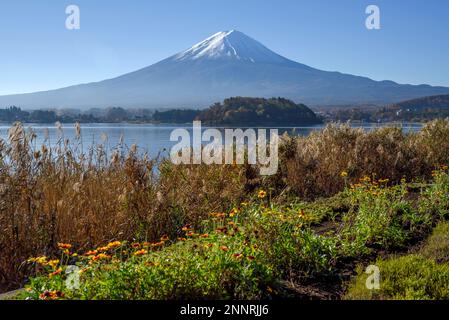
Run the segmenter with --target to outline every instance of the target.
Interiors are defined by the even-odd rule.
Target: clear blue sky
[[[147,66],[189,47],[218,31],[236,29],[243,32],[261,42],[274,51],[291,59],[317,68],[367,76],[377,80],[389,79],[402,83],[424,83],[449,86],[449,1],[445,0],[326,0],[315,1],[283,0],[148,0],[75,0],[71,1],[59,0],[2,0],[0,4],[0,94],[20,93],[51,89],[81,83],[103,80]],[[81,30],[70,31],[65,28],[65,7],[70,4],[78,4],[81,11]],[[365,25],[365,7],[370,4],[379,5],[381,12],[381,30],[366,30]]]

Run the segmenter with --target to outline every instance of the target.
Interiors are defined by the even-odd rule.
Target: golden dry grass
[[[275,195],[291,194],[304,198],[313,198],[332,195],[344,188],[345,180],[339,175],[343,171],[349,173],[345,182],[355,181],[367,174],[375,174],[379,178],[390,178],[392,182],[407,179],[428,179],[435,166],[449,163],[449,120],[438,120],[428,124],[418,133],[405,134],[399,128],[384,128],[369,132],[343,125],[331,125],[306,137],[284,137],[280,152],[280,167],[277,175],[266,178],[257,177],[257,169],[250,166],[193,165],[176,166],[167,161],[148,158],[137,153],[135,145],[128,148],[121,144],[110,155],[103,146],[95,146],[85,154],[81,152],[81,139],[69,142],[62,139],[52,149],[48,145],[35,146],[35,134],[26,130],[18,123],[11,128],[8,141],[0,141],[0,287],[7,289],[18,287],[33,270],[27,270],[22,263],[28,257],[40,254],[50,255],[57,250],[57,242],[73,243],[78,249],[90,248],[114,240],[151,241],[165,234],[175,237],[181,226],[190,223],[198,226],[209,213],[227,210],[261,185]],[[78,138],[81,133],[77,127]],[[157,165],[158,175],[154,173]]]

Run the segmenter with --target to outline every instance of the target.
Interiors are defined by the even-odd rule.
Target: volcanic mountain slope
[[[403,85],[390,81],[375,81],[368,78],[335,72],[322,71],[288,59],[277,54],[255,40],[238,31],[233,30],[218,33],[184,51],[143,69],[104,81],[73,86],[55,90],[26,94],[0,96],[0,106],[4,107],[14,105],[24,108],[69,107],[81,108],[117,106],[126,107],[206,107],[212,103],[231,96],[276,97],[283,97],[311,105],[378,103],[390,103],[425,96],[449,93],[449,88],[424,85]]]

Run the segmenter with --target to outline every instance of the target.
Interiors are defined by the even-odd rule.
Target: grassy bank
[[[250,166],[177,166],[141,156],[135,146],[118,145],[112,154],[100,145],[86,154],[80,153],[82,140],[68,142],[61,138],[56,147],[34,145],[34,134],[17,125],[10,132],[10,140],[0,142],[0,223],[3,228],[0,238],[0,277],[4,290],[18,287],[31,276],[32,285],[29,294],[33,298],[61,291],[68,298],[258,298],[270,296],[340,297],[359,260],[368,261],[386,252],[407,251],[408,246],[426,237],[436,222],[445,219],[448,192],[444,165],[449,160],[449,120],[428,123],[419,133],[404,133],[398,128],[384,128],[369,132],[344,126],[332,125],[307,137],[284,137],[280,152],[280,166],[277,176],[259,178],[257,168]],[[81,289],[73,292],[64,288],[67,264],[78,264],[82,270]],[[31,263],[23,263],[31,256],[46,256]],[[423,189],[410,185],[411,181],[421,183]],[[154,166],[159,168],[159,176],[154,175]]]
[[[173,239],[165,235],[156,242],[129,242],[115,241],[87,251],[75,252],[70,244],[59,243],[60,254],[53,257],[36,257],[28,262],[39,270],[40,276],[33,278],[24,296],[35,299],[226,299],[253,299],[283,297],[312,298],[340,298],[356,265],[362,261],[366,264],[376,256],[404,252],[415,242],[426,237],[436,223],[445,219],[449,211],[448,203],[445,198],[449,189],[449,177],[445,169],[434,173],[434,183],[418,192],[410,190],[410,185],[405,182],[395,186],[387,186],[387,180],[373,180],[367,177],[326,202],[301,202],[284,205],[272,202],[263,189],[245,203],[227,212],[212,213],[199,230],[188,224],[181,229],[183,236]],[[366,289],[363,274],[357,278],[346,297],[415,298],[447,298],[447,250],[447,243],[438,240],[447,232],[447,226],[441,223],[422,250],[423,255],[444,257],[440,262],[406,256],[396,263],[377,261],[384,278],[381,289],[394,294],[390,296]],[[428,289],[425,295],[400,295],[414,289],[420,284],[425,284]],[[75,278],[66,273],[68,265],[77,265]],[[75,279],[77,284],[75,289],[67,286],[67,279]],[[412,276],[420,280],[415,283],[409,281]],[[365,297],[359,291],[371,294]],[[400,267],[406,267],[405,273]]]

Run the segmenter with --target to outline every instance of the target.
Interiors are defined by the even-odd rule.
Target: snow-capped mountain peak
[[[193,108],[204,107],[232,96],[265,97],[283,97],[307,104],[318,105],[359,104],[377,103],[382,104],[434,95],[449,94],[449,88],[424,85],[402,85],[387,81],[378,82],[368,78],[335,72],[322,71],[280,56],[257,41],[238,31],[232,30],[217,33],[188,49],[147,67],[111,79],[53,90],[19,95],[0,96],[0,107],[14,105],[29,109],[58,107],[65,108],[89,108],[96,107],[103,108],[113,106],[140,108],[145,107],[158,108],[178,108],[182,107]]]
[[[186,50],[177,54],[173,58],[174,61],[179,61],[205,59],[212,60],[222,60],[226,59],[231,60],[237,60],[254,63],[258,62],[273,63],[280,63],[288,61],[287,59],[270,50],[260,43],[241,32],[234,30],[224,31],[215,34]]]

